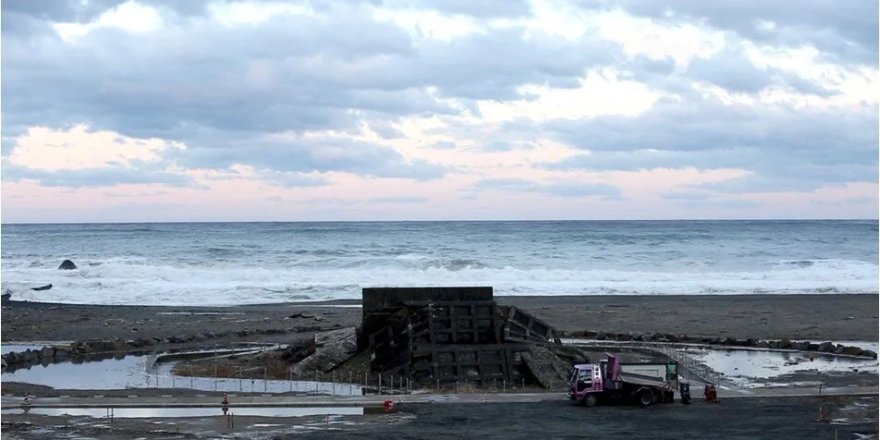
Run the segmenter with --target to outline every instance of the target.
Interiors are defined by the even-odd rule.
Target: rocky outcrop
[[[586,330],[581,332],[569,332],[564,336],[568,337],[587,338],[602,341],[636,341],[656,343],[684,343],[738,347],[790,350],[836,354],[877,358],[877,353],[854,346],[846,346],[829,342],[824,342],[817,344],[804,341],[792,341],[787,339],[777,340],[738,339],[731,337],[717,338],[699,337],[692,337],[685,335],[676,335],[659,333],[647,334],[619,333],[609,333],[597,331]]]
[[[355,327],[347,327],[341,329],[317,333],[314,335],[314,343],[315,349],[314,353],[305,358],[294,366],[293,372],[298,375],[302,375],[317,371],[324,372],[331,370],[356,354],[357,354],[357,336]]]
[[[62,262],[58,268],[60,270],[73,270],[77,269],[77,267],[71,260],[67,260],[67,259]]]

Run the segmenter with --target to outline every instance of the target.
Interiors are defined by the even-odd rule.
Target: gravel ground
[[[496,297],[500,303],[521,307],[562,331],[592,330],[610,332],[661,333],[684,334],[691,336],[778,339],[847,340],[878,341],[878,294],[859,295],[748,295],[726,296],[658,296]],[[161,338],[214,333],[210,342],[225,343],[244,341],[284,342],[290,332],[313,332],[315,328],[328,329],[338,326],[359,325],[361,317],[361,309],[292,303],[225,307],[166,307],[74,305],[12,301],[2,304],[2,341],[53,341],[131,339],[142,337]],[[321,318],[287,318],[301,312]],[[243,336],[234,334],[246,329],[248,333]]]

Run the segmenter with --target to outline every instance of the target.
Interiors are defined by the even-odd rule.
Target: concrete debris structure
[[[305,376],[317,370],[324,371],[331,370],[341,364],[346,360],[357,354],[356,343],[356,327],[345,327],[340,329],[323,332],[317,332],[314,337],[315,351],[297,363],[292,369],[293,373],[299,376]]]
[[[360,349],[371,351],[370,369],[374,372],[405,377],[416,383],[430,386],[466,382],[476,387],[487,387],[526,383],[555,388],[559,387],[561,378],[557,368],[549,364],[572,365],[566,361],[561,361],[552,353],[554,345],[562,349],[556,331],[544,322],[515,307],[496,305],[491,287],[437,288],[363,288],[363,320],[359,341]]]

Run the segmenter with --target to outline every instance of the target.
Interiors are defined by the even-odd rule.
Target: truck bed
[[[654,377],[630,373],[620,373],[618,377],[623,382],[635,385],[646,386],[664,389],[667,390],[675,390],[677,386],[672,382]]]
[[[648,377],[653,377],[659,380],[665,380],[666,378],[667,363],[653,363],[649,364],[643,363],[620,363],[621,373],[632,374]]]

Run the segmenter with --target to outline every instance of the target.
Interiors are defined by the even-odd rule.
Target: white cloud
[[[140,139],[123,136],[110,131],[90,131],[88,126],[81,124],[65,130],[55,130],[44,127],[32,127],[24,134],[15,139],[15,145],[9,157],[9,163],[34,170],[52,171],[69,170],[81,170],[97,168],[118,167],[131,168],[134,161],[147,162],[160,161],[162,152],[169,149],[186,149],[185,145],[177,142],[170,142],[155,138]]]
[[[532,1],[533,18],[522,22],[528,30],[526,36],[536,32],[573,41],[581,39],[591,28],[589,16],[585,11],[575,7],[569,2],[553,0],[554,1]]]
[[[625,53],[631,56],[642,55],[653,60],[663,60],[669,58],[675,61],[677,67],[684,68],[694,57],[707,58],[722,50],[725,45],[725,34],[719,31],[685,22],[676,23],[669,21],[659,22],[649,18],[635,17],[619,10],[597,13],[592,19],[601,37],[621,45]]]
[[[131,33],[146,33],[155,31],[163,27],[163,18],[157,9],[131,1],[128,1],[104,12],[94,21],[87,23],[54,23],[53,26],[57,33],[66,41],[73,41],[97,29],[104,28],[116,28]]]
[[[822,99],[812,99],[811,104],[817,107],[849,107],[863,105],[876,106],[879,100],[880,80],[876,67],[863,65],[849,66],[823,61],[818,50],[810,45],[794,48],[757,45],[747,42],[743,42],[746,54],[758,68],[773,67],[800,77],[837,93],[837,95]]]
[[[498,121],[511,120],[524,117],[536,121],[542,121],[561,118],[574,119],[604,115],[612,115],[635,116],[649,109],[664,94],[650,89],[645,84],[630,80],[621,79],[615,69],[592,70],[581,79],[579,87],[572,89],[552,88],[542,85],[525,85],[518,88],[518,92],[534,98],[514,101],[496,101],[484,100],[479,103],[482,118],[487,121]]]
[[[240,2],[216,2],[208,5],[208,12],[213,19],[225,26],[231,27],[240,26],[254,26],[269,20],[276,16],[284,14],[297,15],[315,16],[315,12],[309,4],[304,3],[266,2],[244,1]]]

